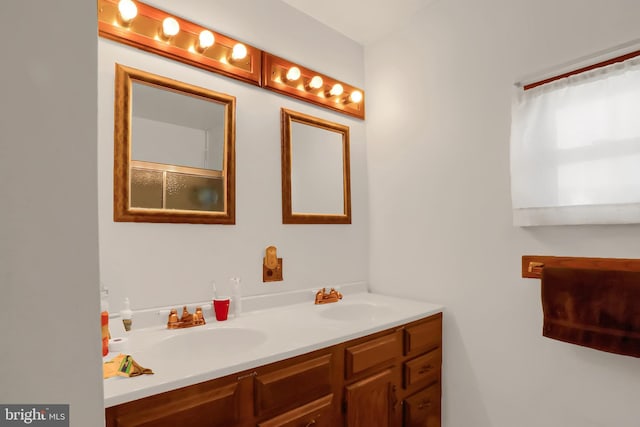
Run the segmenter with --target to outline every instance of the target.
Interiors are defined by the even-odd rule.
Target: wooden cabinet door
[[[395,390],[392,381],[392,370],[388,369],[347,386],[345,390],[346,418],[346,427],[388,427],[394,424],[392,411],[394,411],[396,404]]]

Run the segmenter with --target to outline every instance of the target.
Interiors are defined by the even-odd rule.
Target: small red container
[[[216,318],[216,320],[221,321],[227,320],[228,316],[229,309],[230,303],[230,298],[218,298],[213,300],[213,306]]]

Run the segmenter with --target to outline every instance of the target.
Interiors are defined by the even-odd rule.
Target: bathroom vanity
[[[160,347],[156,347],[152,338],[131,352],[140,363],[157,371],[155,375],[133,378],[114,378],[105,381],[106,427],[163,426],[191,425],[218,427],[243,426],[328,426],[440,426],[441,365],[442,357],[442,308],[436,305],[364,293],[348,296],[344,302],[319,306],[300,304],[252,313],[226,322],[210,325],[191,335],[183,334],[173,344],[192,342],[172,353],[172,336],[162,337]],[[263,335],[245,336],[258,344],[239,343],[237,358],[228,355],[234,345],[232,341],[210,354],[199,344],[202,339],[212,338],[208,346],[216,348],[216,340],[238,333],[241,338],[250,324],[253,332],[266,331]],[[173,364],[160,362],[161,355],[151,356],[156,351],[173,360]],[[172,332],[156,330],[145,332],[152,335]],[[189,364],[182,370],[180,360]],[[186,357],[192,349],[194,358]],[[226,329],[229,334],[218,334]],[[220,375],[226,368],[229,373]]]

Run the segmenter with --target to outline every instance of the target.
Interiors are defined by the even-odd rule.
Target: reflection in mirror
[[[235,224],[235,98],[116,64],[116,109],[115,120],[114,221],[214,223]]]
[[[349,127],[288,110],[282,108],[282,165],[283,223],[330,224],[351,224],[349,147]]]
[[[342,212],[344,203],[343,176],[343,162],[342,153],[343,149],[342,134],[294,121],[291,124],[291,139],[293,143],[291,147],[291,188],[292,208],[293,212],[302,213],[310,213],[333,214]]]

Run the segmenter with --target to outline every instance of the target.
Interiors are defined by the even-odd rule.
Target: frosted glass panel
[[[224,195],[223,180],[219,178],[212,178],[167,172],[166,209],[176,209],[206,211],[222,211],[224,208]]]
[[[131,172],[131,206],[138,208],[163,208],[163,173],[158,171],[153,171],[133,168]]]

